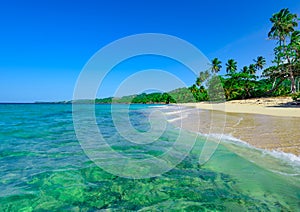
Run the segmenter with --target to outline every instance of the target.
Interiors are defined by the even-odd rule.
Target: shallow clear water
[[[300,203],[299,164],[286,160],[276,158],[259,150],[225,140],[221,144],[211,159],[201,167],[198,162],[200,153],[204,143],[204,137],[199,136],[190,154],[173,169],[159,176],[146,179],[133,179],[120,177],[109,173],[100,168],[86,156],[76,137],[73,125],[71,105],[17,104],[0,104],[0,211],[47,211],[51,210],[92,211],[103,209],[122,210],[172,210],[203,211],[207,210],[228,211],[300,211]],[[127,141],[115,128],[110,113],[110,107],[106,105],[96,105],[96,118],[99,129],[112,148],[121,154],[139,159],[144,157],[161,155],[173,145],[179,133],[179,129],[169,125],[156,142],[141,145]],[[151,127],[148,121],[148,117],[153,107],[138,105],[132,105],[129,115],[131,123],[139,132],[147,132]],[[124,105],[118,105],[119,112],[116,117],[121,119]],[[112,161],[111,166],[117,166]]]

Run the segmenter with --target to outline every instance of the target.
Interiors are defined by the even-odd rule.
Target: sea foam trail
[[[195,109],[192,109],[184,107],[178,106],[167,106],[165,107],[159,108],[163,110],[161,110],[165,116],[168,122],[172,123],[173,122],[183,119],[187,118]]]
[[[218,139],[221,137],[221,144],[231,151],[253,163],[262,167],[277,174],[289,176],[300,176],[300,157],[290,153],[281,152],[281,151],[263,149],[255,147],[248,143],[232,136],[227,134],[210,134],[209,136]],[[198,133],[200,137],[201,136],[207,137],[208,135],[204,134]]]
[[[207,134],[196,132],[199,136],[206,138],[209,136],[211,138],[215,138],[217,142],[221,137],[221,144],[235,153],[244,158],[258,165],[262,166],[267,169],[278,174],[293,176],[298,176],[300,173],[300,157],[293,154],[275,150],[269,150],[256,147],[242,140],[235,137],[230,134],[223,134],[213,133]],[[192,109],[184,107],[168,106],[163,109],[162,111],[167,119],[168,122],[172,124],[181,120],[188,118],[188,116],[193,115],[193,112],[197,109]],[[234,126],[238,126],[243,119],[242,116]],[[202,110],[197,112],[203,112]]]
[[[232,143],[250,148],[261,151],[264,154],[268,154],[274,157],[286,160],[293,162],[297,162],[300,166],[300,157],[290,153],[286,153],[281,151],[273,150],[269,150],[258,148],[248,143],[247,142],[234,137],[234,136],[226,134],[223,134],[222,136],[222,140],[223,142]],[[220,135],[219,135],[213,135],[211,136],[220,137]]]
[[[190,115],[192,110],[188,110],[188,109],[186,110],[176,111],[166,112],[163,114],[167,117],[167,121],[171,123],[176,121],[181,120],[186,118]]]
[[[153,106],[149,106],[149,108],[167,108],[170,106],[166,105],[151,105]]]

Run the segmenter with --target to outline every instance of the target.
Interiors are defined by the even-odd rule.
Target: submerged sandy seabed
[[[294,154],[300,156],[300,107],[289,102],[293,101],[289,98],[266,98],[262,99],[240,100],[217,104],[199,103],[192,103],[180,104],[183,106],[192,107],[198,109],[189,110],[188,114],[181,120],[174,121],[174,125],[179,125],[184,128],[191,131],[207,134],[212,134],[210,133],[229,135],[246,142],[258,148],[285,152]]]

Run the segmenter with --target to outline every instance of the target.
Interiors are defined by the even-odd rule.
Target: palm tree
[[[290,44],[293,50],[294,50],[296,54],[296,57],[299,61],[300,57],[300,31],[297,30],[293,32],[291,36],[291,39]]]
[[[196,84],[199,88],[203,82],[204,83],[208,78],[209,78],[210,74],[208,70],[207,71],[201,72],[199,74],[199,78],[198,76],[196,80]]]
[[[288,64],[288,68],[286,69],[288,72],[289,78],[291,82],[291,93],[295,93],[296,91],[296,82],[297,76],[300,76],[299,66],[300,62],[300,31],[298,30],[296,30],[292,32],[290,38],[290,42],[288,46],[287,47],[287,52],[286,57]]]
[[[236,72],[237,68],[237,62],[233,59],[229,59],[227,63],[226,64],[226,72],[230,74],[232,74]]]
[[[244,66],[242,70],[242,73],[246,73],[245,74],[249,73],[249,69],[248,66]]]
[[[279,46],[275,48],[275,54],[277,58],[278,56],[279,62],[278,66],[279,65],[285,65],[285,67],[284,72],[288,74],[291,82],[291,92],[294,93],[296,92],[295,78],[295,74],[293,68],[294,63],[291,59],[293,56],[293,52],[291,51],[291,47],[290,45],[286,45],[286,41],[289,37],[291,42],[294,38],[292,40],[292,36],[296,30],[295,29],[298,25],[298,19],[299,21],[297,14],[293,14],[287,9],[282,9],[279,13],[273,14],[273,15],[270,20],[273,24],[273,25],[268,35],[269,38],[279,40]]]
[[[219,58],[214,58],[212,61],[212,68],[211,69],[212,73],[216,73],[220,71],[222,67],[221,63],[223,63],[217,59]]]
[[[189,88],[191,92],[191,93],[195,94],[198,90],[197,86],[194,84]]]
[[[195,82],[198,87],[200,87],[203,82],[206,81],[209,76],[209,72],[207,71],[203,72],[200,72],[199,77],[196,78],[196,82]]]
[[[293,32],[291,36],[291,43],[295,44],[299,46],[300,46],[300,31],[298,30],[297,30]]]
[[[198,78],[197,76],[196,81],[197,82],[195,82],[198,87],[200,87],[202,82],[199,76]]]
[[[250,64],[248,69],[248,73],[251,75],[255,75],[256,71],[256,67],[255,64]]]
[[[299,26],[298,25],[297,19],[298,19],[296,14],[291,14],[289,10],[290,9],[284,8],[286,9],[282,9],[279,13],[272,14],[274,15],[270,18],[270,20],[273,24],[273,25],[269,33],[268,32],[268,37],[271,39],[278,39],[279,41],[279,46],[285,45],[286,38],[291,32],[295,31],[295,27]]]
[[[254,59],[255,64],[255,68],[258,69],[263,69],[263,68],[266,63],[266,61],[264,57],[260,56],[255,60]]]

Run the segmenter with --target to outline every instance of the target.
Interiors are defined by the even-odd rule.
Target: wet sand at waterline
[[[292,106],[290,107],[283,107],[285,103],[275,104],[269,99],[265,104],[262,99],[260,105],[254,104],[258,100],[253,100],[254,103],[242,101],[227,102],[224,104],[213,104],[195,103],[183,104],[184,106],[188,106],[189,109],[182,110],[183,118],[176,120],[170,122],[187,130],[204,134],[211,134],[222,135],[223,139],[227,134],[242,141],[246,142],[255,147],[263,149],[281,151],[287,153],[291,153],[300,157],[300,132],[299,128],[300,124],[300,108]],[[194,109],[190,107],[197,107]]]

